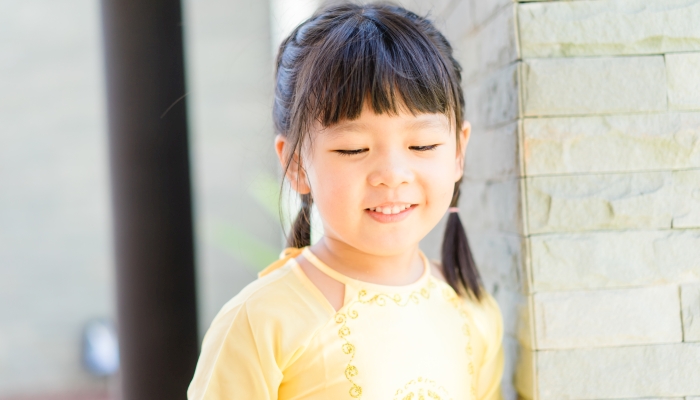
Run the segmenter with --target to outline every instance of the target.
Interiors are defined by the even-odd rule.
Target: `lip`
[[[392,223],[399,222],[403,220],[409,216],[418,205],[412,204],[410,207],[396,214],[385,214],[367,209],[364,210],[371,218],[378,222],[383,223]]]

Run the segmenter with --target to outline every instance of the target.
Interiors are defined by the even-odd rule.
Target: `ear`
[[[459,140],[456,158],[455,163],[455,173],[456,175],[455,182],[461,179],[464,173],[465,155],[471,132],[471,124],[465,120],[460,131],[458,132]]]
[[[286,137],[278,134],[275,139],[275,149],[283,170],[286,168],[285,175],[286,179],[290,182],[292,189],[300,194],[306,194],[310,193],[310,188],[305,171],[301,164],[301,160],[299,156],[299,149],[293,150],[293,144],[289,143]],[[287,169],[287,165],[289,154],[294,151],[289,167]]]

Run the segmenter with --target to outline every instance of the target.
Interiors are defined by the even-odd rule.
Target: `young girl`
[[[277,60],[274,118],[277,131],[276,148],[291,188],[301,195],[303,205],[282,258],[260,273],[260,277],[224,306],[205,335],[202,352],[188,395],[190,400],[311,399],[315,400],[372,399],[499,399],[503,365],[501,316],[497,304],[482,288],[456,208],[470,126],[463,118],[464,104],[459,67],[446,40],[429,21],[399,7],[379,4],[359,5],[343,4],[323,9],[302,24],[282,43]],[[417,245],[438,222],[449,212],[440,265],[430,263]],[[311,247],[309,221],[312,202],[318,208],[325,235]]]

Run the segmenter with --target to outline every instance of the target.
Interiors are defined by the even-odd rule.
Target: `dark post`
[[[181,6],[179,0],[102,0],[107,79],[109,138],[115,234],[118,318],[122,375],[122,394],[125,400],[169,400],[186,399],[186,389],[192,377],[198,354],[198,345],[195,294],[193,238],[186,110]]]

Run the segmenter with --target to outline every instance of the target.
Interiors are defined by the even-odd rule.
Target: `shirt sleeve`
[[[501,313],[498,304],[488,293],[482,300],[479,308],[481,308],[478,323],[480,330],[484,336],[486,347],[482,361],[478,368],[477,377],[477,399],[482,400],[502,400],[501,381],[503,376],[504,362],[503,337],[503,322]]]
[[[204,338],[202,349],[193,380],[188,388],[188,400],[236,400],[265,399],[276,400],[278,396],[278,389],[283,377],[282,373],[276,362],[274,345],[276,340],[274,331],[256,329],[251,322],[249,313],[245,302],[223,309],[212,323]]]

